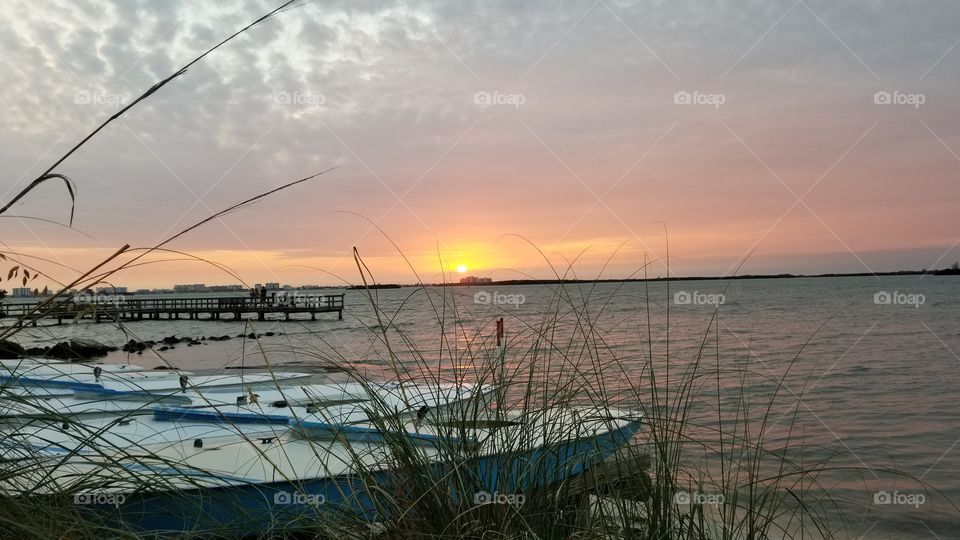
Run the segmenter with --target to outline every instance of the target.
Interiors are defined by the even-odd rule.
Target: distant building
[[[128,287],[97,287],[97,293],[102,294],[128,294]]]
[[[235,291],[245,290],[243,286],[239,285],[216,285],[207,287],[207,290],[211,292],[237,292]]]
[[[20,288],[13,288],[11,295],[14,297],[26,297],[33,296],[33,290],[29,288],[24,287]]]
[[[175,285],[173,289],[175,293],[176,292],[204,292],[208,289],[205,284],[184,284],[182,285]]]
[[[460,279],[458,283],[466,285],[489,284],[492,283],[492,278],[486,277],[467,276]]]
[[[280,284],[277,282],[269,282],[265,284],[265,288],[269,290],[274,289],[272,290],[280,289]]]

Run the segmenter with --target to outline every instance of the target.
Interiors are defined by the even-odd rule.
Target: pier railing
[[[228,314],[239,320],[244,314],[256,314],[261,321],[269,314],[281,314],[288,320],[291,314],[308,313],[314,320],[317,313],[336,312],[341,319],[344,306],[344,294],[323,295],[288,292],[271,293],[268,297],[252,296],[218,297],[210,296],[158,298],[138,298],[121,295],[82,295],[46,303],[42,302],[6,301],[0,302],[0,318],[14,318],[34,322],[38,319],[56,319],[60,322],[70,319],[116,320],[177,319],[183,315],[190,319],[220,320],[223,314]]]

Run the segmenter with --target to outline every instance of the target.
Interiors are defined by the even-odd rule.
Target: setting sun
[[[457,273],[465,273],[468,271],[468,267],[464,264],[459,264],[456,268]]]

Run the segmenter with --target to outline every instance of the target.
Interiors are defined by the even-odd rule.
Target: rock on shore
[[[42,357],[73,361],[82,361],[104,356],[109,352],[118,350],[118,348],[106,345],[91,339],[79,338],[73,338],[48,347],[31,347],[26,349],[16,342],[7,340],[0,340],[0,359],[14,359],[26,356],[31,357]],[[142,354],[144,350],[151,349],[158,345],[158,350],[163,351],[174,349],[176,344],[184,344],[189,347],[200,345],[207,341],[224,341],[232,339],[229,335],[196,338],[171,335],[158,341],[151,340],[141,341],[131,339],[120,348],[123,352]],[[259,335],[253,333],[237,336],[242,338],[256,339],[262,336],[282,335],[282,333],[267,332]]]
[[[13,359],[27,356],[48,358],[73,361],[82,361],[104,356],[109,352],[117,350],[117,348],[105,345],[94,340],[81,338],[73,338],[68,341],[64,341],[49,347],[33,347],[26,349],[14,342],[5,340],[0,342],[0,359]]]
[[[15,359],[24,355],[25,351],[23,347],[17,343],[3,339],[0,343],[0,359]]]
[[[58,343],[46,350],[43,356],[62,360],[79,361],[88,360],[95,357],[105,356],[109,352],[117,350],[117,348],[105,345],[94,340],[81,338],[73,338],[68,341]]]

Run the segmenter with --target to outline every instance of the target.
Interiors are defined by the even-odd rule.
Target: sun
[[[456,272],[459,273],[465,273],[468,271],[468,267],[464,264],[459,264],[456,268]]]

